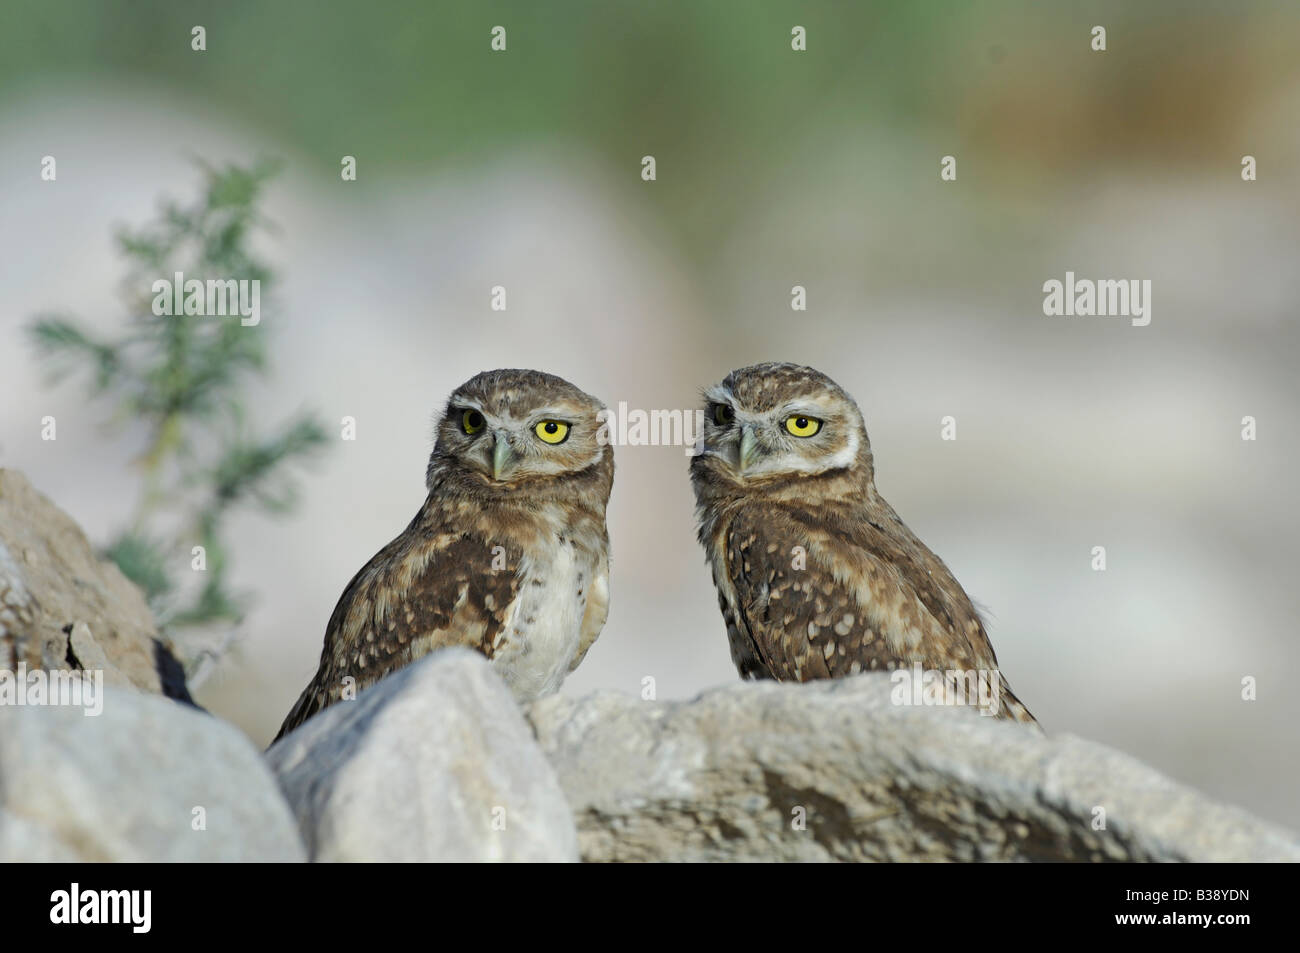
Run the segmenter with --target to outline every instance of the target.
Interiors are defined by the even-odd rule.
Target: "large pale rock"
[[[306,857],[294,820],[259,752],[239,730],[198,710],[134,690],[104,686],[100,715],[86,715],[87,707],[0,705],[0,861],[301,861]]]
[[[99,559],[78,524],[34,489],[20,472],[0,468],[0,669],[16,669],[21,662],[28,668],[100,670],[109,684],[130,685],[140,690],[188,700],[184,676],[168,642],[160,636],[143,594],[112,562]]]
[[[508,689],[481,655],[460,648],[436,651],[361,692],[355,700],[336,703],[276,743],[266,754],[294,811],[314,861],[576,861],[577,841],[572,815],[556,780]]]
[[[528,713],[575,812],[582,858],[588,861],[672,861],[1135,860],[1300,860],[1300,844],[1294,835],[1200,796],[1120,753],[1070,736],[1045,737],[1027,728],[981,716],[973,709],[906,707],[892,705],[887,674],[803,685],[750,683],[713,691],[687,703],[655,703],[603,692],[577,701],[557,696],[534,702]]]

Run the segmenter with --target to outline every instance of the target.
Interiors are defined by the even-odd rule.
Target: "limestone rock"
[[[108,683],[189,700],[183,674],[166,640],[160,637],[144,596],[113,563],[99,559],[78,524],[33,488],[23,475],[14,470],[0,469],[0,668],[16,669],[21,662],[29,669],[100,669]]]
[[[277,742],[266,754],[296,815],[312,859],[322,861],[576,861],[577,843],[572,815],[557,782],[508,689],[481,655],[458,648],[436,651],[360,692],[355,700],[335,703]]]
[[[134,690],[104,686],[101,714],[86,714],[98,705],[6,705],[0,708],[0,862],[29,861],[299,861],[306,858],[294,820],[259,752],[239,730],[198,710]]]
[[[893,861],[1300,860],[1296,836],[1208,799],[1118,752],[1070,736],[1046,737],[1019,725],[981,716],[975,709],[904,707],[891,704],[889,675],[873,674],[840,681],[802,684],[745,683],[710,692],[690,702],[658,703],[603,692],[576,701],[556,695],[533,703],[529,716],[575,812],[582,858],[588,861]]]

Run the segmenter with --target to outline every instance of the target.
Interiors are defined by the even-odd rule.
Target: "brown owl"
[[[496,370],[476,375],[453,393],[436,428],[436,441],[426,473],[427,499],[408,527],[365,565],[348,584],[328,623],[318,671],[285,720],[277,739],[352,689],[360,689],[433,650],[449,646],[468,646],[483,653],[521,701],[556,691],[567,674],[579,664],[603,627],[608,611],[608,544],[606,508],[613,481],[613,450],[602,432],[602,403],[561,378],[533,370]]]
[[[705,422],[699,451],[690,464],[701,542],[707,553],[728,633],[732,658],[742,677],[799,681],[918,666],[928,672],[980,673],[999,716],[1037,724],[996,672],[997,661],[978,612],[946,566],[912,532],[876,490],[871,450],[862,415],[854,400],[829,378],[814,369],[786,363],[765,363],[737,370],[706,392]]]

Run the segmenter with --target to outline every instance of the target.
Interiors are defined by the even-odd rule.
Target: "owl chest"
[[[581,629],[593,567],[590,560],[567,540],[560,538],[545,551],[526,557],[519,566],[519,592],[506,618],[493,663],[518,699],[527,700],[555,692],[567,674],[581,644]]]

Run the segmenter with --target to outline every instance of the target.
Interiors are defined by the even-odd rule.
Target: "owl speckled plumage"
[[[436,428],[436,442],[426,471],[427,499],[407,529],[375,555],[347,586],[328,623],[318,672],[288,715],[279,733],[283,735],[343,696],[346,676],[360,689],[433,650],[462,645],[484,653],[520,701],[553,692],[584,657],[603,627],[608,609],[608,540],[605,512],[613,481],[613,449],[601,434],[601,402],[561,378],[532,370],[496,370],[476,375],[453,393]]]
[[[787,363],[765,363],[737,370],[706,392],[705,424],[700,447],[690,464],[701,540],[711,567],[729,637],[732,659],[742,677],[802,681],[920,665],[926,670],[992,673],[998,666],[978,611],[944,564],[909,529],[876,490],[872,454],[862,415],[854,400],[829,378],[814,369]],[[999,678],[999,716],[1036,724],[1031,714]]]

